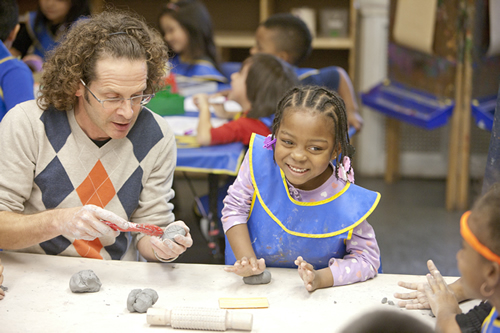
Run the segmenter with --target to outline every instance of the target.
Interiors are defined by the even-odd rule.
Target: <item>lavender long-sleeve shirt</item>
[[[380,253],[379,249],[372,226],[365,220],[354,228],[351,239],[346,241],[346,255],[342,258],[336,258],[332,257],[329,262],[329,267],[332,273],[334,281],[334,286],[343,285],[366,280],[375,277],[380,264]],[[248,153],[247,152],[234,184],[228,188],[228,194],[224,200],[224,207],[222,211],[222,223],[225,232],[235,225],[246,223],[249,215],[251,202],[254,191],[250,173]],[[337,179],[334,172],[331,177],[322,185],[318,188],[310,191],[299,190],[287,182],[290,194],[295,200],[302,202],[312,202],[324,200],[333,196],[342,190],[346,183],[344,180]]]

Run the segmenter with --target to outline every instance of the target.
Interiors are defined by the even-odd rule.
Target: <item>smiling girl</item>
[[[380,194],[362,188],[353,184],[354,174],[349,162],[352,151],[347,132],[347,121],[344,102],[337,94],[323,88],[311,86],[293,88],[286,93],[278,104],[271,135],[266,138],[256,135],[252,137],[249,149],[235,182],[229,189],[224,204],[222,221],[228,242],[226,246],[226,264],[232,265],[225,270],[246,277],[261,274],[266,267],[298,267],[298,273],[308,291],[366,280],[375,276],[380,265],[379,250],[373,229],[366,220],[378,204]]]

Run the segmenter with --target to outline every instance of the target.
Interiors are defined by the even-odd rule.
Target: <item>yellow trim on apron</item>
[[[265,204],[256,185],[253,169],[253,151],[255,134],[252,134],[249,147],[249,158],[251,178],[254,189],[254,193],[249,216],[251,215],[255,200],[255,197],[257,197],[262,207],[271,218],[287,233],[296,236],[308,238],[326,238],[339,235],[349,231],[348,240],[352,237],[353,229],[364,221],[374,210],[377,206],[380,199],[380,193],[377,193],[377,198],[369,211],[353,224],[343,229],[333,232],[321,234],[312,234],[296,232],[286,228],[281,222],[269,209]],[[338,197],[347,190],[349,183],[347,183],[343,190],[333,197],[320,202],[328,202]],[[288,188],[285,180],[285,187],[288,194]],[[305,206],[310,203],[304,203]],[[295,202],[300,203],[292,199]]]

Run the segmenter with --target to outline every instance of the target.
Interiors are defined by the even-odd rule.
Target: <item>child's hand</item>
[[[457,300],[454,294],[437,269],[432,260],[428,260],[428,267],[430,272],[427,276],[428,284],[425,284],[424,288],[427,299],[434,315],[439,316],[454,315],[462,312],[460,308]]]
[[[397,283],[399,286],[415,291],[407,293],[395,293],[394,297],[402,300],[398,302],[398,306],[403,307],[407,309],[431,309],[427,296],[425,292],[426,286],[429,286],[427,282],[411,283],[401,281]],[[468,298],[463,295],[463,290],[460,279],[449,285],[448,285],[457,302],[460,302]],[[430,272],[437,271],[437,269],[433,261],[429,260],[427,263],[428,268]]]
[[[306,288],[306,290],[311,291],[317,290],[319,286],[316,272],[311,264],[307,263],[300,255],[295,261],[295,263],[298,267],[298,272],[303,281]]]
[[[398,302],[398,307],[404,307],[407,309],[430,309],[429,303],[424,291],[426,283],[411,283],[400,281],[398,283],[399,286],[415,291],[407,293],[395,293],[394,297],[402,300]]]
[[[234,265],[225,267],[224,270],[227,272],[232,272],[240,276],[244,277],[261,274],[266,268],[265,261],[263,258],[257,260],[255,257],[248,259],[246,256],[241,259],[236,261]]]
[[[193,101],[199,110],[206,109],[208,110],[209,106],[208,99],[208,95],[204,93],[200,93],[202,94],[197,94],[193,96]]]

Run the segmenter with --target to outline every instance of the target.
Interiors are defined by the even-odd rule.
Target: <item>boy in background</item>
[[[250,54],[263,53],[272,54],[295,66],[299,64],[309,56],[311,52],[312,36],[307,26],[300,18],[288,13],[280,13],[271,16],[265,21],[260,24],[256,31],[256,45],[250,49]],[[325,86],[330,89],[337,91],[344,101],[345,101],[349,126],[355,127],[358,132],[361,129],[363,121],[358,111],[358,106],[356,101],[353,87],[350,79],[346,71],[339,67],[335,67],[326,77],[318,70],[307,68],[301,68],[295,67],[296,73],[300,80],[301,84]]]
[[[16,0],[2,0],[0,3],[0,92],[0,122],[6,112],[19,103],[29,100],[34,99],[34,82],[32,73],[28,66],[21,61],[15,58],[10,54],[9,49],[18,32],[20,27],[18,23],[18,6]]]

